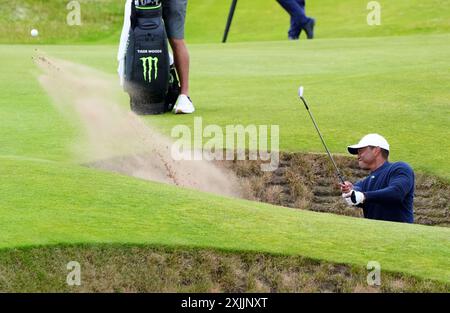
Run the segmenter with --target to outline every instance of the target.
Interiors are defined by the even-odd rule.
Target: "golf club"
[[[222,43],[225,43],[227,40],[228,35],[231,25],[236,7],[237,3],[237,0],[232,0],[232,1],[228,17],[224,33]]]
[[[298,90],[298,94],[300,99],[301,99],[305,106],[318,133],[324,147],[329,157],[332,162],[335,169],[338,177],[342,184],[345,184],[345,180],[343,176],[337,166],[328,148],[327,147],[322,135],[313,116],[313,115],[308,106],[306,101],[303,96],[303,92],[304,90],[303,86],[300,86]]]

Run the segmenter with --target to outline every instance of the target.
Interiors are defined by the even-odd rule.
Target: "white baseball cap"
[[[347,147],[350,154],[358,154],[358,149],[363,148],[368,146],[379,147],[388,151],[389,151],[389,145],[386,139],[380,135],[378,134],[368,134],[361,139],[358,144],[352,145]]]

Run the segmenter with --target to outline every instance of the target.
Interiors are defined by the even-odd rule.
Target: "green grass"
[[[69,1],[59,0],[36,1],[30,0],[0,0],[1,11],[0,22],[1,29],[14,29],[14,32],[8,31],[0,33],[0,43],[90,43],[95,42],[116,43],[122,26],[124,1],[110,0],[79,0],[81,7],[81,26],[70,26],[65,22],[69,11],[65,8]],[[307,14],[317,19],[316,33],[318,38],[359,37],[368,37],[440,33],[450,32],[449,0],[398,0],[394,1],[382,0],[378,1],[381,5],[381,26],[368,26],[366,19],[368,13],[366,0],[348,0],[344,1],[319,0],[307,2]],[[238,4],[229,38],[229,42],[246,41],[286,40],[289,21],[289,15],[273,0],[240,0]],[[221,42],[231,0],[189,1],[186,30],[186,38],[192,43],[217,43]],[[29,34],[33,27],[41,31],[39,39],[31,38]]]
[[[322,152],[323,148],[304,108],[295,95],[300,82],[305,86],[305,94],[331,152],[346,153],[346,145],[357,142],[365,133],[376,132],[383,134],[392,146],[391,159],[406,161],[419,171],[450,178],[449,146],[441,143],[450,136],[450,108],[449,104],[450,76],[448,70],[449,34],[382,38],[317,40],[304,43],[281,42],[216,45],[191,45],[192,65],[191,94],[197,107],[196,115],[176,116],[170,114],[146,118],[169,135],[173,126],[180,124],[193,125],[194,116],[203,117],[203,124],[232,125],[280,125],[280,149],[288,151],[307,151]],[[65,122],[49,104],[48,98],[35,80],[37,72],[30,59],[34,52],[31,46],[0,46],[2,57],[0,64],[7,75],[2,76],[3,96],[0,100],[3,119],[2,130],[6,135],[0,137],[0,155],[24,155],[49,159],[68,158],[64,149],[76,129],[64,126]],[[51,55],[90,65],[114,75],[115,69],[115,46],[47,46],[39,48]],[[127,105],[125,95],[122,104]],[[43,111],[43,103],[48,104]]]
[[[0,16],[0,25],[9,31],[3,33],[0,38],[0,43],[56,43],[81,42],[85,43],[94,42],[105,40],[105,37],[111,37],[110,41],[112,41],[112,34],[119,36],[120,32],[119,28],[123,20],[123,11],[124,5],[122,1],[102,0],[83,0],[79,1],[81,10],[81,25],[68,26],[67,17],[70,11],[66,8],[70,1],[60,0],[40,0],[36,1],[30,0],[21,1],[17,0],[10,1],[6,0],[0,0],[0,5],[2,9]],[[39,37],[33,39],[30,35],[30,31],[34,28],[39,29]]]

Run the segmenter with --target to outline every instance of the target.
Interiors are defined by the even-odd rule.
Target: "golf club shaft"
[[[237,3],[237,0],[232,0],[232,1],[228,17],[224,33],[222,43],[225,43],[227,40],[228,35],[231,25],[236,7]]]
[[[306,101],[301,95],[300,98],[304,104],[310,116],[316,130],[327,153],[330,159],[331,160],[336,171],[336,173],[338,177],[342,184],[346,183],[345,182],[345,180],[338,168],[327,146],[319,129],[311,111],[310,111]]]

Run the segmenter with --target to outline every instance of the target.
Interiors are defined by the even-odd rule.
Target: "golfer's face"
[[[360,168],[368,170],[369,168],[370,170],[370,166],[375,160],[375,156],[371,147],[366,147],[358,149],[358,161]]]

